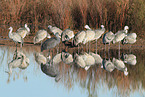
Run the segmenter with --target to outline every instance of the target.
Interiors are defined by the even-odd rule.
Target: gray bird
[[[10,39],[11,39],[16,43],[16,47],[17,47],[17,43],[21,43],[21,48],[23,43],[23,38],[17,33],[16,32],[12,32],[13,30],[13,28],[12,27],[8,28],[10,29],[9,34],[10,35],[8,35]]]
[[[39,30],[35,35],[33,40],[34,42],[34,44],[40,42],[41,40],[41,46],[42,44],[43,38],[44,40],[47,36],[47,38],[51,38],[50,34],[45,30]]]
[[[48,28],[50,31],[51,32],[55,35],[57,33],[59,33],[59,37],[61,38],[61,35],[63,31],[59,28],[57,27],[53,27],[50,25],[49,24]]]
[[[56,82],[58,82],[61,78],[60,74],[59,74],[58,70],[57,70],[52,66],[54,65],[45,64],[41,63],[41,68],[42,72],[51,77],[54,77]]]
[[[57,37],[53,37],[48,39],[42,43],[41,48],[41,53],[44,49],[45,50],[53,48],[60,43],[60,41],[59,34],[57,33],[54,35]]]
[[[29,34],[30,34],[30,29],[27,25],[26,23],[25,26],[23,28],[19,28],[16,32],[17,33],[23,38],[27,37],[25,36]]]

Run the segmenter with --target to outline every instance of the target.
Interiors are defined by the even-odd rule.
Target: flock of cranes
[[[57,27],[52,27],[50,24],[48,27],[49,32],[52,32],[55,36],[56,37],[51,37],[47,30],[42,29],[37,32],[36,33],[33,40],[34,44],[41,42],[41,51],[48,49],[53,48],[60,43],[60,41],[64,42],[64,43],[72,39],[72,44],[79,47],[79,44],[85,44],[91,41],[96,40],[96,50],[97,48],[97,41],[103,34],[103,43],[105,44],[109,43],[110,45],[111,41],[113,43],[119,42],[119,48],[121,40],[123,44],[130,43],[128,44],[132,44],[136,42],[137,35],[135,34],[137,33],[128,33],[129,27],[127,26],[125,26],[123,30],[120,30],[115,33],[115,34],[111,31],[105,33],[105,28],[103,24],[100,29],[94,29],[96,30],[91,29],[88,25],[86,25],[83,27],[87,29],[85,30],[80,31],[75,34],[74,35],[74,31],[70,29],[69,28],[64,30],[64,31]],[[26,23],[25,26],[23,28],[19,28],[16,32],[12,32],[13,30],[13,28],[12,27],[8,28],[10,29],[8,37],[13,40],[16,44],[16,47],[18,42],[21,43],[21,48],[24,42],[23,40],[30,32],[30,27],[29,29]],[[47,40],[43,42],[43,41],[46,37],[48,38]],[[90,43],[89,46],[90,48]]]
[[[39,53],[35,53],[35,59],[37,63],[41,65],[41,68],[44,73],[45,71],[47,75],[51,74],[44,68],[49,69],[51,66],[51,64],[57,64],[61,62],[62,61],[67,64],[69,64],[73,62],[77,64],[80,67],[86,69],[84,70],[88,70],[92,65],[99,64],[101,65],[101,68],[103,68],[108,71],[111,72],[116,68],[121,71],[123,71],[125,75],[129,75],[128,74],[127,68],[124,63],[135,65],[136,63],[136,57],[133,55],[127,55],[127,54],[123,56],[123,61],[119,59],[113,58],[113,60],[103,60],[100,55],[97,54],[97,41],[103,34],[103,42],[105,45],[106,48],[106,44],[110,44],[112,42],[114,43],[119,42],[119,50],[120,48],[120,42],[122,41],[123,44],[130,43],[128,44],[132,44],[136,42],[137,35],[135,34],[137,33],[128,33],[129,27],[127,26],[125,26],[123,30],[121,30],[116,33],[115,34],[111,31],[105,33],[105,29],[104,25],[101,25],[101,27],[102,28],[93,30],[87,25],[84,26],[85,30],[80,31],[75,34],[74,35],[74,31],[70,29],[69,28],[64,30],[64,31],[57,27],[52,27],[50,24],[48,27],[49,32],[52,32],[54,35],[54,37],[50,37],[52,36],[47,32],[47,30],[42,29],[37,32],[36,33],[33,40],[34,44],[41,42],[41,52],[43,52],[45,50],[53,48],[58,45],[61,41],[64,43],[72,39],[72,42],[73,46],[78,46],[78,49],[80,44],[85,44],[91,41],[96,40],[96,53],[91,52],[85,53],[87,52],[80,53],[82,54],[77,53],[73,56],[70,54],[66,52],[59,53],[51,59],[50,56],[46,57],[43,54]],[[23,28],[19,28],[16,32],[13,32],[13,28],[12,27],[8,28],[10,29],[8,37],[13,40],[16,44],[16,50],[14,54],[13,60],[8,64],[9,72],[8,72],[11,76],[12,70],[12,68],[17,68],[23,69],[27,68],[28,65],[29,67],[29,59],[21,52],[17,51],[17,43],[21,43],[21,49],[24,42],[23,40],[26,36],[26,35],[30,34],[30,28],[29,28],[26,23],[25,26]],[[56,77],[58,75],[54,73],[52,76]],[[42,41],[46,38],[49,38],[44,41],[44,42]],[[89,47],[90,47],[90,43],[89,43]],[[47,66],[45,65],[50,64]],[[58,80],[60,79],[58,78],[57,78]]]

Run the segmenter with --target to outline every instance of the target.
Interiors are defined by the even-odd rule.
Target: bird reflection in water
[[[21,51],[17,51],[17,47],[16,49],[13,56],[13,60],[12,61],[8,63],[8,71],[5,72],[7,72],[9,76],[8,77],[8,83],[10,80],[10,78],[12,74],[14,69],[16,68],[20,68],[18,69],[22,70],[26,69],[29,65],[29,58]],[[18,74],[15,70],[14,77],[15,80],[15,75],[16,73],[18,77]]]

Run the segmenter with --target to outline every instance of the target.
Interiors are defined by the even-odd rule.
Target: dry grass
[[[70,28],[75,29],[83,29],[85,24],[89,24],[91,27],[96,28],[100,27],[101,24],[104,24],[107,30],[111,30],[115,32],[120,29],[123,29],[124,26],[127,25],[130,27],[131,31],[137,32],[138,35],[142,37],[142,34],[144,37],[145,25],[145,1],[143,0],[11,0],[4,0],[0,1],[1,8],[0,9],[0,24],[13,25],[11,24],[18,25],[26,23],[31,24],[32,32],[32,33],[41,27],[43,28],[48,25],[53,25],[61,28],[62,29]]]

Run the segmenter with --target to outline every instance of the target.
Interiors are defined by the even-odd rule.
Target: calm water
[[[102,68],[99,67],[101,66],[96,64],[92,66],[91,66],[87,72],[85,69],[81,68],[74,63],[74,59],[75,60],[73,56],[77,53],[77,50],[71,51],[73,50],[67,50],[67,51],[71,56],[72,54],[73,62],[67,63],[67,64],[63,61],[61,60],[58,65],[53,66],[53,64],[49,65],[54,67],[53,68],[52,70],[57,70],[58,78],[56,82],[56,77],[52,77],[45,74],[41,69],[41,65],[37,62],[36,58],[35,53],[40,53],[39,46],[35,46],[31,47],[32,46],[24,47],[22,48],[22,52],[29,58],[30,62],[29,61],[29,66],[25,69],[16,68],[12,68],[12,74],[10,77],[8,73],[5,72],[9,71],[8,64],[13,60],[13,56],[16,49],[15,47],[2,47],[1,45],[0,50],[0,88],[1,94],[0,92],[0,97],[117,97],[144,97],[145,95],[145,73],[144,68],[145,70],[144,51],[142,50],[137,50],[139,49],[132,51],[120,49],[120,54],[124,53],[125,54],[130,54],[130,53],[135,55],[137,59],[137,62],[135,66],[127,64],[125,64],[127,67],[129,74],[126,76],[120,71],[116,69],[112,72],[111,73]],[[108,57],[112,60],[113,57],[118,59],[118,50],[114,50],[110,49],[109,57],[107,50],[98,50],[98,54],[100,55],[102,59],[104,58],[108,59]],[[52,59],[56,56],[62,53],[62,49],[57,53],[54,51],[50,53],[51,59]],[[42,55],[47,56],[49,54],[47,50]],[[20,48],[18,48],[18,51],[20,51]],[[55,61],[58,62],[59,60]]]

